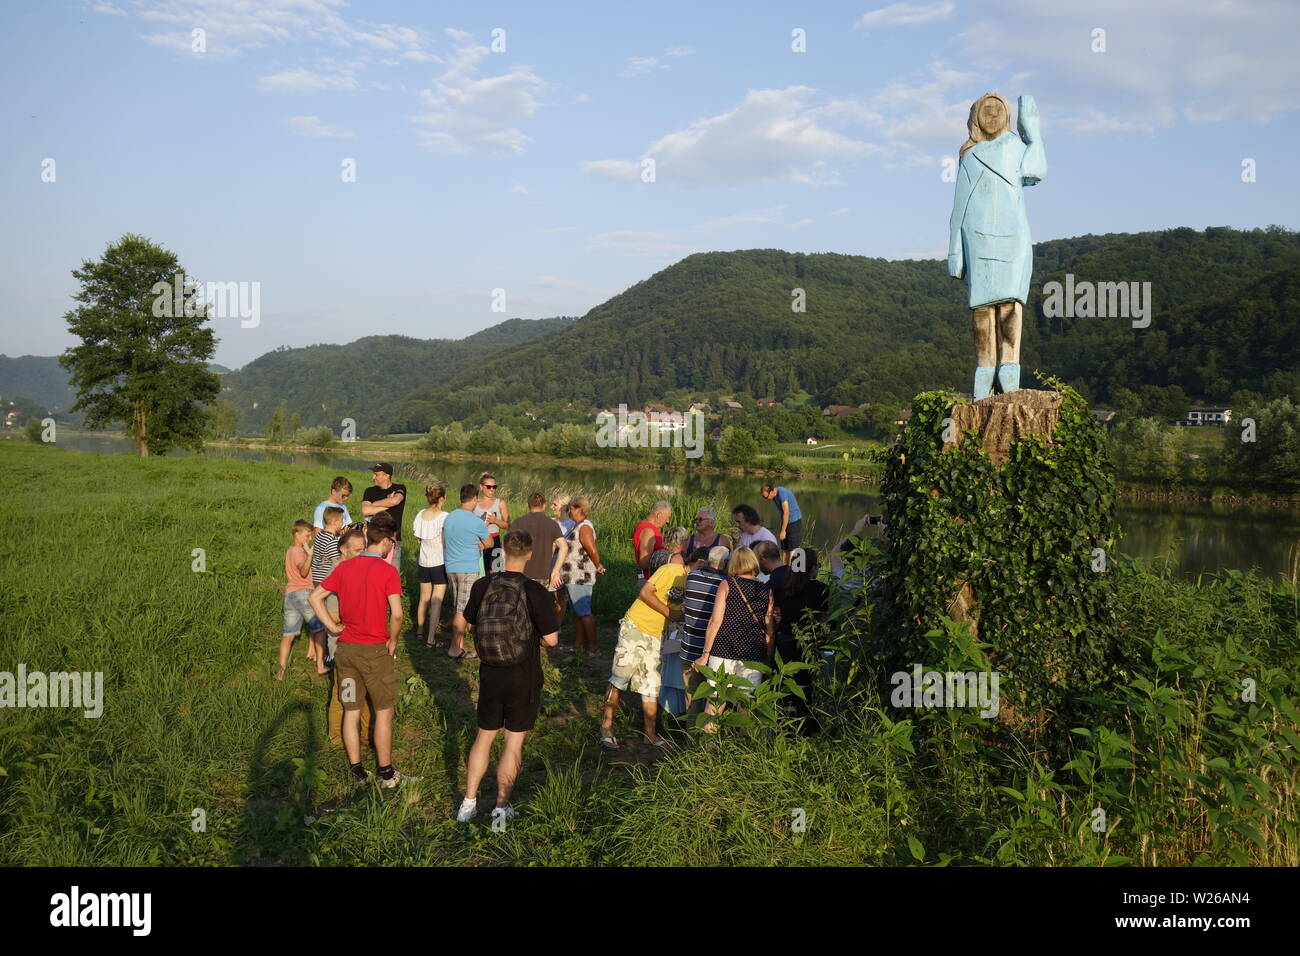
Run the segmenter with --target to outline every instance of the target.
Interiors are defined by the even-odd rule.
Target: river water
[[[1178,574],[1190,576],[1227,569],[1256,569],[1268,575],[1290,574],[1295,553],[1300,551],[1300,512],[1202,503],[1119,502],[1117,516],[1123,532],[1121,551],[1132,556],[1167,561]],[[439,461],[431,457],[414,460],[394,459],[399,481],[432,474],[454,494],[455,488],[491,468],[510,502],[520,502],[531,492],[563,488],[573,494],[625,488],[715,495],[733,505],[748,501],[769,524],[775,507],[757,494],[762,478],[593,467],[549,466],[481,461]],[[851,481],[793,479],[784,483],[795,492],[804,515],[805,545],[821,548],[833,546],[864,512],[879,513],[875,486]],[[203,455],[328,467],[351,478],[358,489],[369,484],[368,470],[374,459],[347,458],[336,449],[323,453],[284,453],[238,448],[208,448]],[[119,436],[79,434],[59,438],[59,447],[91,453],[134,453],[134,447]],[[673,523],[689,524],[690,516],[677,516]]]

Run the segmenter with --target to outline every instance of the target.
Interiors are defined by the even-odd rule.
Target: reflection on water
[[[1121,504],[1117,514],[1124,532],[1122,551],[1141,557],[1166,557],[1175,571],[1188,575],[1228,568],[1244,570],[1255,568],[1267,574],[1290,573],[1293,548],[1300,546],[1300,515],[1293,511],[1267,510],[1207,503],[1143,503]]]
[[[1188,576],[1230,568],[1256,568],[1269,575],[1289,572],[1292,549],[1300,545],[1300,513],[1204,503],[1120,503],[1117,516],[1124,533],[1122,552],[1144,558],[1167,558],[1175,571]],[[531,491],[563,488],[573,493],[633,489],[668,495],[675,489],[716,498],[731,505],[750,502],[769,523],[775,508],[757,494],[764,479],[611,468],[501,464],[483,461],[438,462],[430,458],[416,461],[396,461],[398,480],[431,477],[448,486],[452,500],[456,486],[477,480],[480,471],[491,468],[498,476],[504,493],[511,501],[522,501]],[[879,510],[874,485],[818,479],[785,482],[795,491],[804,514],[805,544],[820,548],[832,547],[862,514]],[[275,452],[237,448],[208,448],[203,456],[298,464],[335,470],[366,486],[372,459],[339,456],[337,448],[321,453]],[[134,453],[134,448],[124,438],[108,435],[78,435],[61,438],[58,446],[76,451],[107,453]],[[673,521],[688,525],[690,516],[675,516]]]

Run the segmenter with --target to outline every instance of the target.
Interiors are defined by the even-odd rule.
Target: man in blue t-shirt
[[[478,495],[477,486],[467,483],[460,489],[460,506],[448,515],[443,526],[444,565],[454,593],[453,639],[447,655],[456,659],[473,659],[477,656],[473,650],[465,651],[464,641],[468,626],[464,613],[473,585],[482,575],[481,551],[490,546],[491,538],[485,521],[474,513]]]
[[[788,488],[781,486],[763,485],[761,491],[763,497],[776,502],[780,516],[780,524],[777,539],[781,546],[784,560],[789,563],[793,551],[801,547],[801,512],[796,497]]]

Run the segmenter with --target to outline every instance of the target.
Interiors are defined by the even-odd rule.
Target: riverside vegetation
[[[0,592],[0,671],[103,671],[104,716],[51,709],[6,710],[0,725],[0,862],[7,865],[298,864],[440,865],[718,864],[1298,865],[1300,598],[1296,579],[1271,580],[1231,571],[1189,583],[1128,560],[1111,564],[1115,638],[1126,651],[1113,680],[1093,687],[1051,746],[995,731],[971,709],[893,710],[881,693],[872,604],[839,603],[826,625],[806,635],[813,648],[836,650],[838,663],[816,686],[822,733],[802,737],[777,705],[707,741],[686,726],[670,733],[682,746],[667,756],[633,744],[614,757],[601,753],[593,738],[609,660],[546,657],[543,715],[526,751],[515,803],[522,814],[503,831],[451,821],[470,740],[478,667],[402,641],[394,763],[419,779],[392,793],[350,788],[344,758],[325,739],[325,684],[313,677],[298,645],[285,683],[270,681],[279,629],[282,562],[292,520],[306,515],[334,474],[322,468],[227,460],[92,456],[6,441],[0,459],[15,487],[41,490],[41,508],[3,505],[11,532],[0,545],[5,586]],[[591,502],[608,571],[595,590],[604,651],[635,589],[625,541],[649,501],[616,492]],[[959,625],[941,618],[925,634],[929,666],[952,671],[981,667],[989,650]],[[867,541],[849,557],[850,572],[870,581],[884,559]],[[414,540],[407,536],[403,576],[413,588]],[[675,514],[690,514],[705,498],[677,497]],[[206,571],[193,571],[194,548],[204,548]],[[636,714],[623,713],[615,730],[631,728]]]

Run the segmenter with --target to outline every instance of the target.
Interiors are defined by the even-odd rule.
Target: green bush
[[[977,603],[979,640],[990,646],[989,657],[1001,675],[1003,699],[1030,723],[1021,729],[1036,734],[1046,719],[1114,677],[1120,656],[1115,637],[1114,577],[1099,562],[1113,560],[1119,531],[1114,520],[1115,489],[1103,435],[1081,396],[1064,386],[1060,417],[1050,445],[1044,436],[1027,436],[1013,443],[1006,464],[995,467],[972,430],[959,447],[944,450],[943,433],[952,403],[944,392],[923,393],[914,400],[913,415],[887,456],[881,499],[890,542],[868,571],[878,577],[879,610],[871,626],[894,672],[932,661],[928,634],[940,626],[964,584],[969,583]]]
[[[329,447],[333,442],[333,435],[331,429],[325,425],[316,427],[299,429],[296,435],[296,441],[300,444],[312,447]]]
[[[1241,440],[1246,434],[1240,421],[1232,426],[1224,455],[1226,472],[1247,483],[1292,492],[1300,490],[1300,407],[1288,398],[1282,398],[1247,409],[1245,415],[1237,414],[1242,418],[1254,418],[1254,441]]]

